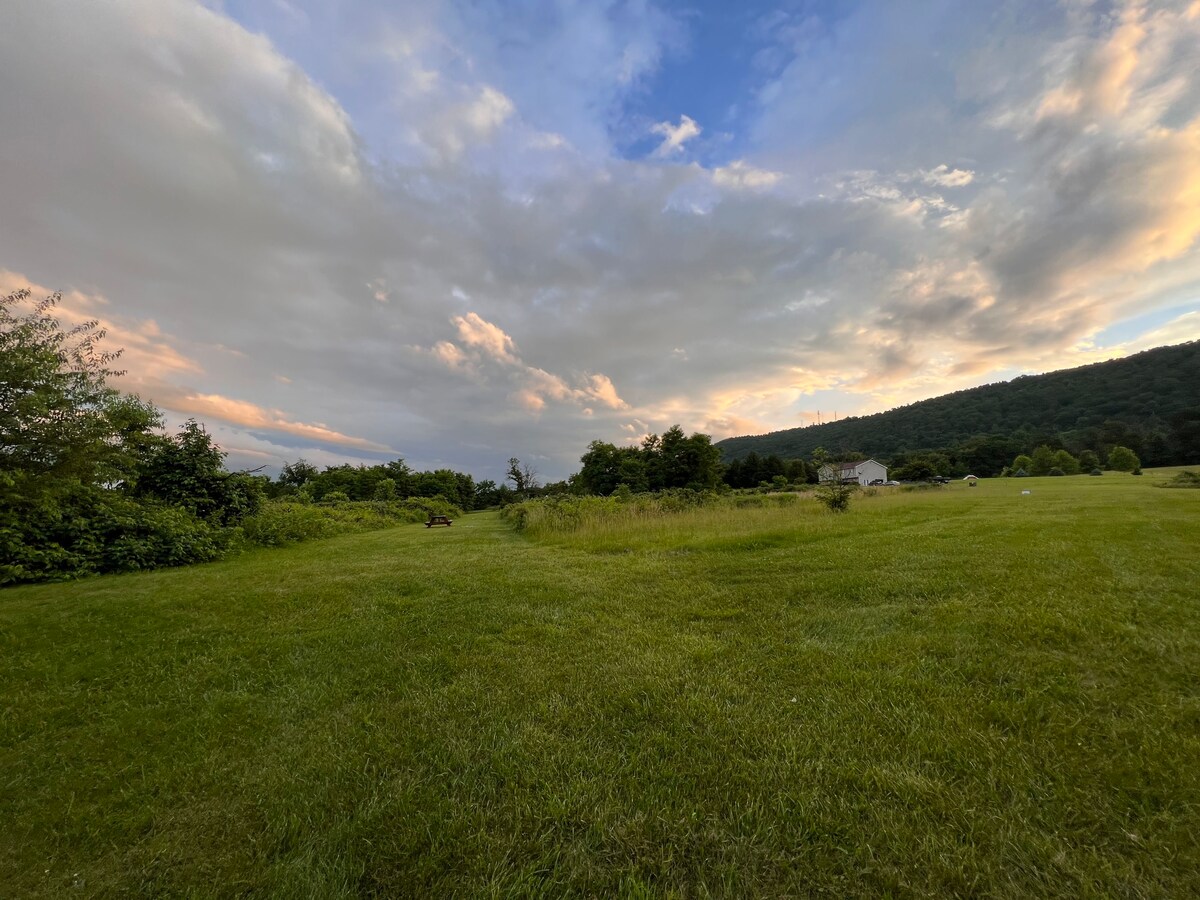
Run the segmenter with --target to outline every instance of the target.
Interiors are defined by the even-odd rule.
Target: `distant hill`
[[[1125,358],[963,390],[876,414],[754,436],[729,438],[718,443],[726,462],[744,458],[753,452],[761,456],[775,455],[786,459],[806,456],[819,446],[835,453],[858,452],[883,459],[908,451],[958,446],[978,436],[1015,433],[1056,434],[1078,433],[1115,421],[1144,429],[1153,428],[1186,410],[1200,408],[1200,340],[1154,349]]]

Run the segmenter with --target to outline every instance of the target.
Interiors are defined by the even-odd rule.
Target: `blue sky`
[[[569,474],[590,439],[634,440],[677,423],[721,437],[807,424],[821,413],[861,414],[1024,372],[1046,371],[1200,337],[1200,0],[1151,3],[1079,0],[745,3],[222,0],[142,0],[86,5],[51,0],[12,7],[0,32],[0,118],[0,183],[9,213],[0,222],[0,288],[64,289],[64,315],[102,318],[128,361],[124,383],[180,418],[204,419],[240,466],[403,457],[419,467],[446,465],[497,478],[511,455],[531,459],[548,478]]]

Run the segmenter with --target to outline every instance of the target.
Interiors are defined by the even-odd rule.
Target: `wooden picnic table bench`
[[[439,525],[452,526],[452,521],[448,516],[442,515],[430,515],[429,519],[424,525],[429,528],[435,525]]]

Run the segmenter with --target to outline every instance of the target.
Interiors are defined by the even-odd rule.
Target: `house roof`
[[[862,460],[855,462],[844,462],[840,464],[841,471],[853,471],[863,464],[870,462],[874,463],[883,467],[882,464],[872,459],[868,459],[866,460]]]

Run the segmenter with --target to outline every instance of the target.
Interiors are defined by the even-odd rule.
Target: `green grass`
[[[1174,472],[994,481],[927,492],[881,491],[834,516],[809,499],[771,508],[706,508],[645,521],[603,522],[533,540],[484,512],[431,531],[417,524],[247,555],[203,566],[0,591],[0,896],[857,896],[1194,896],[1200,893],[1200,552],[1200,494],[1155,488]]]

